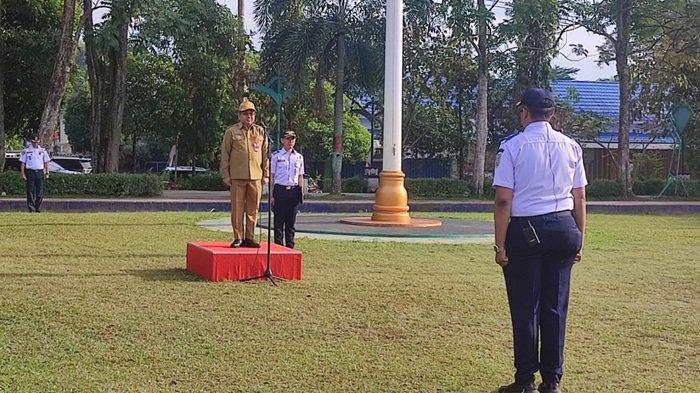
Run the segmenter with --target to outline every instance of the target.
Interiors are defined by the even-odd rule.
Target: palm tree
[[[343,115],[344,97],[348,83],[364,87],[366,91],[381,84],[381,51],[376,43],[384,40],[367,40],[366,31],[361,39],[358,33],[362,27],[363,22],[369,19],[380,20],[380,1],[338,0],[333,1],[305,0],[257,0],[255,4],[255,18],[263,33],[263,68],[269,70],[280,70],[285,78],[297,86],[306,86],[313,79],[316,91],[314,106],[317,112],[322,115],[323,80],[331,79],[335,87],[334,102],[334,114],[333,151],[331,155],[332,177],[332,193],[337,194],[341,193],[341,176],[343,149]]]

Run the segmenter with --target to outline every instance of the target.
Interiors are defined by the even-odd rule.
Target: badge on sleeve
[[[501,157],[504,151],[503,149],[499,149],[496,155],[495,162],[495,167],[497,167],[499,166]]]

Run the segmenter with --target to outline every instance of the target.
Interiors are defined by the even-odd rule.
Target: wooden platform
[[[267,243],[262,241],[259,248],[230,248],[228,242],[188,242],[187,247],[187,270],[192,272],[206,280],[213,281],[227,281],[246,280],[262,276],[266,268]],[[300,280],[302,276],[302,252],[271,243],[270,265],[273,275],[288,280]]]

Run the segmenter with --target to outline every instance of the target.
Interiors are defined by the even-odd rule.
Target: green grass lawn
[[[491,245],[425,245],[343,242],[301,239],[297,242],[304,255],[304,280],[273,287],[266,283],[211,283],[202,281],[184,271],[186,241],[228,239],[227,234],[203,230],[194,224],[222,214],[174,213],[34,214],[0,213],[0,391],[160,391],[347,392],[352,391],[489,392],[512,376],[511,330],[502,274],[492,260]],[[700,216],[647,216],[591,215],[584,261],[574,267],[564,382],[566,392],[696,392],[700,379]],[[489,214],[448,215],[489,219]]]

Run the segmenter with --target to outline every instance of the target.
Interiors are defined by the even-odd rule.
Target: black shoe
[[[254,248],[260,248],[260,247],[259,243],[251,239],[244,239],[241,244],[241,246],[245,247]]]
[[[538,389],[539,393],[560,393],[559,384],[560,383],[554,382],[542,382],[538,387]]]
[[[240,239],[235,239],[230,245],[231,248],[237,248],[241,246],[242,244],[242,240]]]
[[[498,393],[538,393],[533,380],[526,382],[515,382],[509,385],[499,387]]]

